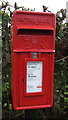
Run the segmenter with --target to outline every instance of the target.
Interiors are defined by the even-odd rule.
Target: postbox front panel
[[[13,17],[12,26],[13,33],[12,34],[12,92],[13,104],[14,108],[19,110],[22,109],[29,109],[42,108],[51,107],[53,104],[53,86],[54,68],[54,54],[55,44],[54,40],[55,34],[55,23],[52,21],[55,20],[55,16],[53,14],[41,13],[28,12],[24,12],[16,11]],[[35,16],[38,19],[36,20],[35,21]],[[43,24],[43,20],[44,18],[45,22]],[[47,21],[48,19],[48,23]],[[39,20],[39,24],[38,22]]]

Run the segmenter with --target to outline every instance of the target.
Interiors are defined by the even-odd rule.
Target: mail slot
[[[55,22],[56,24],[55,15],[52,13],[34,12],[19,11],[15,11],[13,15],[11,29],[11,50],[12,64],[11,69],[12,67],[12,74],[11,72],[12,80],[11,79],[12,87],[12,95],[13,105],[14,109],[19,110],[43,108],[51,107],[53,104],[53,100],[54,82],[54,63],[55,45],[55,26],[56,28]]]

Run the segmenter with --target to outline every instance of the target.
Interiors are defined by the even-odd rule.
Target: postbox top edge
[[[41,15],[50,15],[55,16],[55,14],[53,13],[39,12],[27,11],[14,11],[13,16],[15,16],[17,14],[28,14]]]

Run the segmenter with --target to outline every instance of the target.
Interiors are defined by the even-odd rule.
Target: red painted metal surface
[[[56,24],[55,15],[51,13],[33,12],[20,11],[16,11],[13,15],[11,29],[11,44],[12,62],[12,81],[11,79],[12,85],[12,97],[14,109],[18,110],[25,109],[31,109],[42,108],[51,107],[53,104],[53,100],[54,82],[54,62],[55,44],[55,28]],[[42,86],[38,86],[37,87],[39,90],[42,87],[42,92],[35,92],[27,93],[26,91],[27,83],[26,85],[27,77],[27,63],[30,62],[42,62]],[[33,58],[32,55],[35,51],[38,55],[37,58]]]

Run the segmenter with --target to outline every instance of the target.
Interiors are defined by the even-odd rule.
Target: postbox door
[[[17,89],[18,91],[17,96],[19,96],[18,98],[18,102],[19,106],[23,107],[25,106],[27,107],[37,105],[52,105],[53,94],[52,90],[53,92],[53,70],[54,60],[53,62],[54,58],[54,54],[52,53],[40,53],[40,58],[30,58],[30,53],[26,52],[28,53],[24,53],[20,52],[22,53],[16,53],[14,54],[18,57],[17,61],[16,65],[17,63],[17,74],[18,78],[17,76],[18,82],[18,89]],[[31,69],[31,68],[28,69],[28,65],[30,67],[34,66],[35,67],[37,67],[37,71],[35,68],[35,72],[36,72],[38,73],[34,73],[32,68],[32,72]],[[31,76],[31,74],[34,75],[35,75],[36,79],[34,78],[33,80],[32,79],[28,77],[29,71]],[[29,86],[32,87],[30,86],[35,87],[39,87],[36,89],[32,88],[28,88]],[[36,84],[32,84],[35,83],[35,79],[36,80]],[[38,78],[40,77],[40,78],[38,81],[37,78]],[[29,64],[33,64],[34,65],[29,65]],[[31,80],[31,83],[29,83],[30,81]],[[50,66],[50,70],[49,68]],[[39,80],[39,84],[38,82]],[[36,63],[36,66],[35,65]]]

